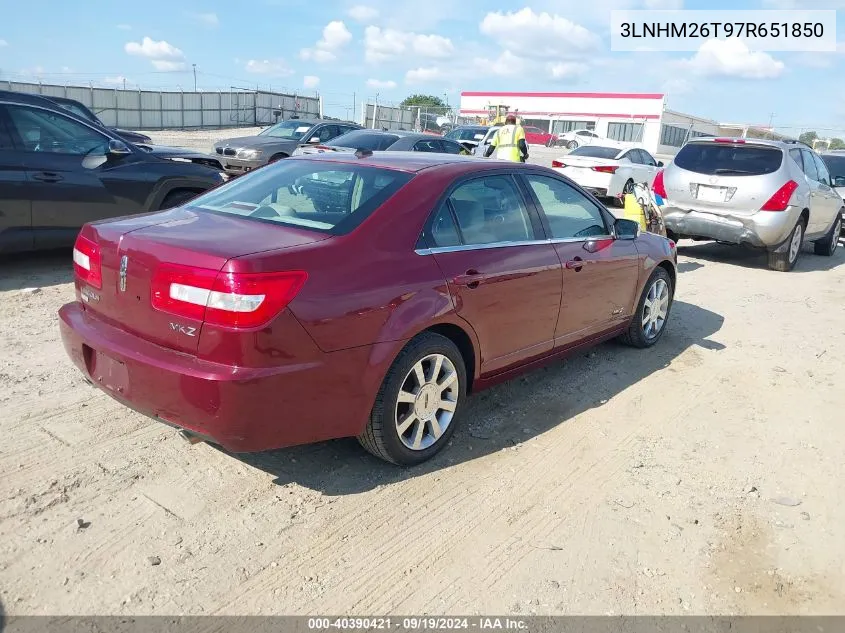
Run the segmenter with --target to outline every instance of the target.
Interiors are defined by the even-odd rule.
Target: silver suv
[[[836,251],[842,221],[840,213],[844,201],[834,188],[829,171],[821,157],[806,145],[796,142],[740,138],[700,138],[684,145],[671,164],[656,176],[653,186],[654,192],[663,198],[663,215],[670,239],[712,240],[767,249],[770,269],[786,272],[793,269],[805,240],[813,241],[815,254],[830,256]]]

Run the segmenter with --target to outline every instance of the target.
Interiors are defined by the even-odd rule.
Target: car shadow
[[[40,288],[73,282],[72,249],[58,249],[49,251],[4,255],[0,256],[0,269],[2,273],[0,277],[0,291],[20,290],[27,288]]]
[[[700,268],[704,268],[704,265],[697,262],[680,262],[677,266],[678,272],[682,273],[691,272]]]
[[[714,242],[694,243],[678,244],[678,254],[706,261],[736,265],[747,268],[768,269],[768,263],[766,251]],[[792,273],[804,273],[830,270],[836,268],[845,263],[845,239],[840,238],[840,245],[835,254],[831,257],[815,255],[812,243],[804,243],[801,254]],[[680,264],[679,271],[685,272]]]
[[[610,342],[473,396],[467,402],[460,424],[447,447],[431,460],[417,467],[403,468],[388,464],[366,453],[353,438],[260,453],[231,455],[246,464],[270,473],[278,485],[295,483],[331,496],[353,494],[436,471],[507,449],[565,423],[583,412],[600,407],[617,394],[664,368],[691,347],[698,346],[710,350],[724,350],[724,344],[708,339],[720,330],[724,320],[721,315],[682,301],[673,304],[671,321],[662,340],[651,349],[640,350]]]

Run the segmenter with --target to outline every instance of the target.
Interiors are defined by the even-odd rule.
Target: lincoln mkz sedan
[[[77,300],[60,308],[60,327],[65,348],[86,379],[131,408],[177,428],[188,440],[214,443],[232,452],[251,452],[354,436],[367,450],[390,462],[410,466],[432,457],[448,443],[468,395],[561,356],[615,337],[641,349],[655,344],[665,332],[676,283],[675,243],[640,230],[636,222],[614,218],[597,200],[564,177],[545,167],[438,154],[362,151],[293,158],[265,167],[167,211],[84,225],[73,252]]]

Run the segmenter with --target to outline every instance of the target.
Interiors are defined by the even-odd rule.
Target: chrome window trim
[[[595,236],[572,238],[560,238],[540,240],[516,241],[492,242],[494,243],[464,245],[443,247],[432,247],[420,249],[415,249],[415,254],[423,256],[436,254],[468,251],[521,246],[552,245],[557,244],[585,242],[592,240],[611,239],[618,239],[612,235],[597,235]]]

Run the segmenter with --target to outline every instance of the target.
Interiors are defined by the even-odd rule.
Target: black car
[[[126,141],[132,143],[152,143],[151,137],[141,133],[107,126],[88,108],[80,102],[69,98],[4,91],[0,91],[0,98],[15,98],[35,104],[49,102],[51,107],[57,105],[76,115],[110,131]]]
[[[471,153],[471,148],[456,141],[429,134],[400,131],[383,131],[368,129],[362,129],[350,132],[319,145],[302,147],[296,151],[294,155],[310,154],[331,151],[354,151],[358,150],[381,151],[417,151],[467,155]]]
[[[0,253],[71,246],[84,223],[112,217],[158,210],[176,206],[202,192],[225,182],[226,176],[221,171],[198,164],[162,158],[124,141],[112,132],[62,108],[7,92],[0,95]]]

